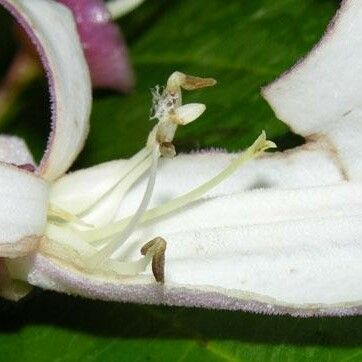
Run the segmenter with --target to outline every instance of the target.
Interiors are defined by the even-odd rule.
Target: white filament
[[[225,169],[208,181],[193,190],[158,207],[143,212],[140,222],[145,222],[162,216],[178,209],[198,199],[207,192],[219,184],[245,163],[252,159],[257,157],[261,154],[268,148],[276,146],[272,142],[266,141],[264,131],[259,138],[244,152],[232,162]],[[134,215],[103,227],[90,230],[82,231],[80,236],[86,241],[91,242],[117,236],[117,234],[122,233],[125,227],[136,214]]]
[[[152,150],[152,163],[150,171],[150,175],[148,181],[146,189],[141,202],[136,212],[130,220],[126,227],[122,230],[119,236],[115,238],[104,247],[97,255],[97,259],[101,260],[101,259],[109,257],[116,259],[119,255],[119,249],[122,244],[126,242],[129,237],[137,226],[146,210],[150,202],[156,179],[157,170],[158,162],[160,155],[158,146]],[[101,237],[100,239],[105,239]]]

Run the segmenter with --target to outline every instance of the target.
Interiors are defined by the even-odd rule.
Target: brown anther
[[[217,83],[215,79],[211,78],[202,78],[189,75],[185,75],[185,77],[182,83],[181,82],[181,87],[186,90],[193,90],[208,87],[213,86]]]
[[[174,145],[170,142],[162,142],[160,145],[159,149],[162,156],[166,158],[172,158],[176,156],[176,151]]]
[[[153,274],[157,282],[164,284],[164,278],[165,256],[165,252],[167,244],[165,240],[161,237],[156,237],[144,245],[141,249],[141,254],[143,255],[152,254],[152,268]]]

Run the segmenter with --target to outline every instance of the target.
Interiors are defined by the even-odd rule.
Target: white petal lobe
[[[26,254],[36,247],[37,239],[45,232],[48,201],[48,186],[46,182],[29,172],[18,169],[17,167],[4,164],[0,164],[0,253],[0,257],[16,257]]]
[[[0,0],[0,4],[7,8],[22,26],[36,46],[48,77],[52,106],[52,131],[48,142],[48,146],[40,165],[39,173],[47,180],[53,180],[65,173],[79,153],[83,146],[88,132],[89,124],[89,117],[91,106],[91,87],[88,67],[86,63],[74,20],[70,10],[54,1],[40,0]]]
[[[329,172],[321,173],[324,159],[326,169],[333,170],[333,163],[329,164],[326,158],[320,157],[320,167],[310,168],[309,156],[311,151],[304,150],[297,155],[306,161],[300,165],[300,178],[286,180],[284,186],[276,177],[269,189],[256,189],[246,192],[238,192],[246,185],[242,181],[246,173],[232,180],[227,189],[217,191],[202,201],[172,214],[140,227],[124,247],[122,253],[126,260],[133,260],[139,256],[140,247],[150,238],[161,235],[167,240],[166,259],[166,282],[162,289],[155,285],[150,271],[143,275],[121,279],[106,277],[100,274],[88,274],[54,259],[40,255],[28,261],[27,279],[30,283],[47,288],[109,300],[128,301],[261,311],[266,313],[285,312],[301,315],[318,314],[346,314],[353,313],[362,300],[362,290],[359,286],[362,271],[358,260],[362,256],[359,236],[362,232],[361,215],[362,186],[358,183],[341,182],[336,171],[334,180],[328,178]],[[272,166],[282,170],[285,164],[290,166],[295,155],[291,152],[290,157],[276,157],[270,168],[266,167],[268,158],[254,161],[247,172],[251,186],[264,171],[263,180],[272,170]],[[209,173],[216,172],[215,166],[225,154],[212,157],[205,155],[183,156],[174,159],[176,166],[190,157],[200,170],[210,166]],[[162,182],[155,196],[161,200],[168,182],[180,175],[172,173],[172,167],[169,174],[157,179]],[[308,171],[314,170],[318,179],[307,179]],[[174,196],[168,188],[168,196]],[[300,189],[304,179],[306,185]],[[299,174],[296,166],[294,174]]]
[[[151,237],[163,230],[162,234],[167,240],[165,285],[161,287],[155,285],[150,274],[120,279],[88,274],[39,255],[29,263],[28,282],[47,288],[108,300],[130,301],[230,309],[240,309],[271,313],[291,313],[296,315],[353,314],[361,304],[362,294],[360,279],[362,250],[360,236],[362,232],[361,205],[362,185],[345,183],[337,186],[311,188],[307,190],[282,190],[256,191],[244,194],[206,200],[154,224],[148,224],[134,236],[132,247],[125,248],[125,255],[131,258],[138,254],[144,236]]]
[[[307,57],[273,83],[263,89],[263,94],[274,110],[278,118],[291,127],[293,131],[307,138],[320,139],[323,146],[334,149],[339,158],[347,178],[362,180],[362,150],[360,144],[360,136],[362,132],[362,99],[360,95],[362,91],[362,39],[360,35],[362,31],[362,2],[358,0],[345,0],[321,41],[317,44]]]
[[[343,180],[337,165],[330,157],[329,153],[324,151],[305,148],[300,148],[289,152],[266,155],[250,162],[238,170],[214,189],[210,190],[204,197],[215,197],[263,188],[282,189],[336,184]],[[206,152],[201,154],[180,155],[171,160],[163,160],[158,171],[157,180],[150,207],[155,207],[190,191],[213,177],[227,166],[237,155],[220,152]],[[136,209],[143,191],[146,187],[147,177],[136,184],[125,197],[119,209],[119,217],[124,217],[133,213]]]
[[[18,165],[22,165],[27,164],[35,165],[33,158],[24,140],[16,136],[12,136],[0,135],[0,162],[10,163]]]
[[[41,287],[100,299],[255,311],[267,313],[288,313],[296,315],[341,315],[362,313],[362,237],[362,152],[359,144],[362,131],[362,37],[362,3],[358,0],[345,0],[334,22],[323,39],[301,63],[264,90],[264,95],[279,117],[295,131],[307,138],[307,144],[292,151],[267,155],[250,163],[201,198],[180,209],[170,208],[169,214],[157,218],[149,209],[132,235],[117,248],[117,254],[126,262],[139,258],[141,246],[158,235],[167,240],[165,278],[165,285],[156,284],[150,268],[134,277],[128,270],[117,273],[86,262],[111,237],[110,246],[121,235],[124,219],[96,229],[76,231],[68,225],[48,225],[46,238],[38,253],[7,263],[11,276]],[[129,162],[120,161],[103,165],[63,177],[53,186],[50,200],[54,205],[90,218],[102,218],[96,213],[113,214],[112,188],[116,197],[116,205],[122,200],[117,219],[128,217],[137,210],[147,180],[143,176],[129,191],[123,200],[122,170]],[[214,176],[232,160],[234,155],[211,153],[181,156],[161,163],[150,208],[156,208],[188,192]],[[22,235],[29,235],[29,230],[44,232],[46,207],[39,206],[47,197],[47,188],[29,180],[19,182],[26,193],[19,196],[26,207],[18,210],[14,182],[6,181],[6,172],[23,172],[5,165],[0,196],[4,199],[5,211],[1,211],[0,222],[7,226],[6,234],[0,236],[0,251],[6,256],[6,244],[18,246]],[[189,105],[176,114],[181,123],[187,123],[204,110],[200,105]],[[43,167],[43,173],[49,180],[59,177],[61,168],[47,173],[47,167]],[[50,169],[62,159],[56,151]],[[44,210],[43,215],[33,216],[35,210]],[[31,197],[30,188],[35,190],[35,202]],[[20,224],[11,229],[11,219]],[[19,1],[24,10],[29,2]],[[33,0],[40,5],[45,0]],[[9,180],[21,180],[12,175]]]

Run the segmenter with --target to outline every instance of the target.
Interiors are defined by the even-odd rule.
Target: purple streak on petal
[[[113,24],[109,13],[105,5],[102,0],[57,0],[67,6],[73,11],[87,61],[91,71],[92,82],[94,87],[109,88],[122,91],[128,91],[133,87],[134,81],[133,72],[129,62],[126,45],[117,25]]]

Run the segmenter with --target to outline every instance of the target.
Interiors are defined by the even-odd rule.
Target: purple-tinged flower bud
[[[61,3],[70,8],[73,12],[76,23],[85,54],[90,70],[93,87],[109,88],[122,91],[128,91],[134,86],[134,79],[133,72],[128,57],[126,45],[117,25],[112,23],[110,14],[102,0],[57,0]]]

